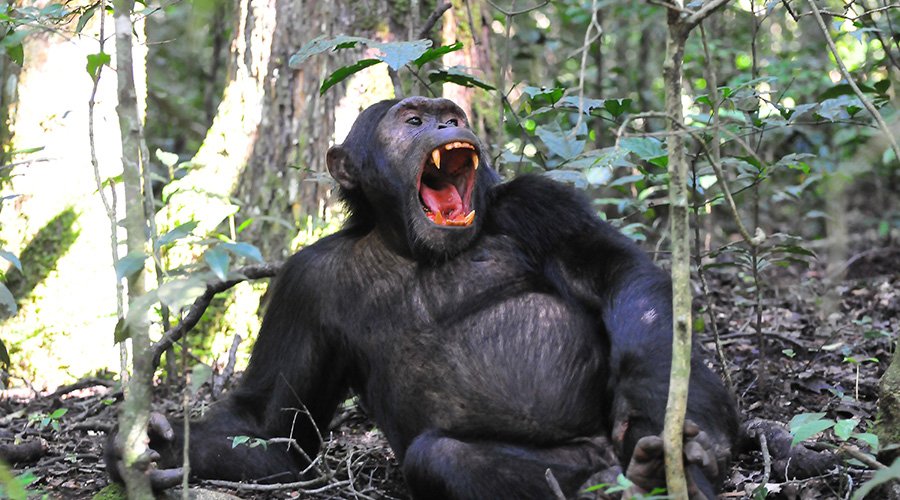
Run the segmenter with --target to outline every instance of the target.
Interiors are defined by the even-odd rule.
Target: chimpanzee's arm
[[[494,230],[514,235],[536,262],[542,263],[544,276],[556,289],[596,311],[602,319],[609,346],[610,364],[609,395],[612,399],[610,419],[613,425],[612,437],[623,464],[628,465],[636,444],[642,437],[657,435],[662,431],[668,390],[672,343],[671,280],[633,242],[606,223],[598,219],[583,196],[570,188],[543,178],[529,176],[516,179],[493,190],[490,227]],[[738,425],[734,405],[719,379],[696,355],[692,361],[687,418],[699,425],[714,448],[721,446],[725,455]],[[721,477],[696,477],[695,484],[708,492]],[[725,473],[724,467],[719,467],[718,476]]]
[[[319,308],[329,287],[316,281],[321,272],[316,261],[322,247],[329,244],[327,239],[293,256],[284,266],[276,282],[258,338],[253,349],[249,365],[238,386],[220,403],[216,404],[203,419],[191,423],[189,444],[192,476],[202,478],[287,482],[295,480],[307,462],[301,453],[290,449],[287,443],[249,446],[255,439],[294,438],[309,458],[314,458],[320,444],[318,430],[325,432],[337,406],[346,394],[347,386],[343,361],[338,356],[319,319],[322,312]],[[172,420],[170,432],[164,433],[150,425],[151,448],[159,453],[158,469],[179,468],[182,463],[183,423]],[[108,467],[115,478],[118,461],[114,448],[106,450]],[[236,447],[232,446],[234,436],[249,436],[251,440]]]

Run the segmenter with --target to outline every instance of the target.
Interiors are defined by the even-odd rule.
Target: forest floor
[[[822,412],[827,419],[859,421],[853,432],[866,432],[875,418],[879,378],[890,361],[893,341],[900,327],[900,247],[872,244],[849,260],[846,278],[830,286],[824,281],[824,269],[769,269],[762,279],[762,340],[757,332],[751,283],[734,270],[709,270],[707,277],[725,361],[744,419],[765,419],[786,425],[799,414]],[[101,456],[106,432],[112,428],[119,394],[107,381],[91,380],[47,395],[17,397],[8,392],[0,402],[0,446],[31,444],[33,455],[14,464],[14,471],[28,482],[29,491],[52,498],[90,498],[109,483]],[[241,498],[407,498],[398,466],[382,435],[355,405],[348,404],[333,422],[323,468],[335,472],[329,480],[304,489],[288,488],[275,491],[251,491],[206,484],[204,488],[231,493]],[[822,471],[803,478],[791,473],[785,478],[784,463],[771,456],[768,463],[755,442],[745,451],[737,450],[722,498],[750,498],[760,483],[768,483],[769,498],[846,498],[873,474],[872,469],[843,452],[870,452],[863,441],[852,438],[846,441],[829,430],[806,441],[805,446],[829,455],[842,454]],[[181,393],[161,386],[156,392],[156,410],[177,414]],[[700,337],[712,365],[722,372],[712,333]],[[706,301],[696,301],[701,310]],[[709,326],[709,315],[701,315]]]

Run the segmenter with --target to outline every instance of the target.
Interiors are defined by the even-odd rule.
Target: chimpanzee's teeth
[[[431,154],[433,162],[437,169],[440,169],[441,165],[441,154],[440,149],[434,149]]]

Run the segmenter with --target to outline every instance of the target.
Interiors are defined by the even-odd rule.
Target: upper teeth
[[[472,157],[472,161],[474,169],[477,169],[479,165],[479,159],[477,153],[473,151],[476,149],[472,144],[464,142],[455,142],[449,143],[443,146],[443,150],[450,150],[458,148],[464,148],[473,150]],[[439,147],[430,152],[434,164],[437,169],[441,169],[441,148]]]

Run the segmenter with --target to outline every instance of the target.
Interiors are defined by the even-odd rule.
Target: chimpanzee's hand
[[[625,475],[635,484],[625,495],[625,499],[634,495],[650,493],[654,488],[666,487],[663,439],[659,436],[652,435],[641,438],[636,445]],[[689,496],[693,500],[708,500],[708,493],[701,490],[709,488],[709,482],[718,476],[718,466],[716,448],[710,437],[691,421],[687,420],[684,427],[684,440],[683,449],[686,471],[690,465],[696,466],[705,477],[705,488],[697,483],[692,474],[686,472]]]
[[[171,445],[175,437],[174,430],[165,416],[156,412],[151,412],[148,424],[148,437],[150,445],[147,451],[138,458],[137,466],[148,473],[153,490],[158,491],[173,487],[181,483],[183,469],[179,467],[161,469],[157,467],[161,457],[159,449]],[[125,467],[122,450],[117,441],[118,428],[110,433],[104,454],[108,473],[118,482],[123,482]]]

